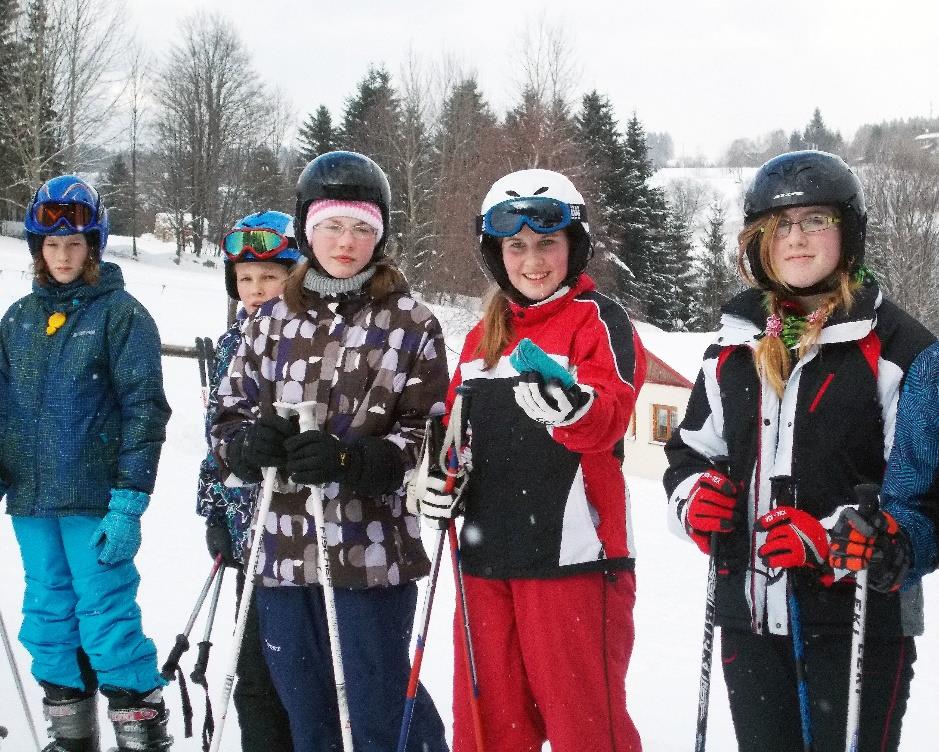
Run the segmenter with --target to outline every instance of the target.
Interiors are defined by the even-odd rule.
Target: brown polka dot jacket
[[[267,302],[248,323],[243,342],[219,388],[219,409],[211,432],[225,483],[234,486],[241,482],[226,466],[226,441],[258,414],[273,414],[273,403],[317,400],[316,423],[348,443],[364,437],[379,437],[391,443],[400,454],[407,480],[420,448],[426,416],[443,413],[448,377],[444,342],[440,326],[430,310],[401,288],[378,303],[361,294],[339,298],[321,298],[304,314],[291,313],[281,298]],[[403,486],[390,494],[370,498],[339,482],[324,485],[329,564],[335,586],[357,589],[406,583],[428,574],[429,563],[420,540],[418,519],[405,510]],[[265,521],[258,570],[263,586],[316,584],[318,544],[308,489],[280,479]]]

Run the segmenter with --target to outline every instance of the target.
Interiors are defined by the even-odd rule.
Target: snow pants
[[[83,679],[78,657],[79,649],[83,650],[102,687],[147,692],[166,683],[158,673],[156,647],[142,632],[141,612],[136,600],[140,577],[132,560],[113,565],[99,564],[97,557],[103,545],[91,548],[90,541],[101,520],[97,517],[71,516],[48,518],[12,516],[13,526],[23,562],[26,584],[20,640],[32,657],[32,674],[39,681],[82,690],[92,690]]]
[[[634,641],[635,574],[630,570],[613,574],[589,573],[554,579],[485,579],[466,575],[464,579],[479,685],[479,705],[486,752],[540,752],[544,741],[550,741],[552,752],[641,752],[640,737],[626,709],[625,679]],[[463,645],[463,625],[457,615],[454,625],[454,752],[478,752],[472,719],[468,673]]]
[[[244,634],[236,666],[237,682],[234,687],[233,700],[237,713],[241,736],[241,752],[293,752],[287,713],[278,697],[262,652],[256,598],[249,605]],[[243,570],[239,568],[237,576],[236,595],[240,603],[245,579]]]
[[[341,648],[355,752],[388,752],[397,748],[410,669],[409,649],[417,597],[417,585],[412,583],[400,586],[371,588],[363,590],[335,589]],[[289,717],[294,752],[342,752],[342,742],[323,593],[319,586],[261,588],[256,589],[263,651],[275,686]],[[419,686],[407,747],[408,752],[448,752],[443,724],[425,687]]]
[[[721,653],[731,712],[740,752],[789,752],[803,748],[795,668],[791,640],[788,636],[756,635],[750,632],[721,628]],[[916,652],[913,637],[890,640],[866,639],[860,714],[859,752],[896,752],[899,745],[902,719],[906,709]],[[810,700],[812,733],[815,750],[842,750],[845,745],[851,639],[850,635],[806,635],[804,636],[806,677]]]

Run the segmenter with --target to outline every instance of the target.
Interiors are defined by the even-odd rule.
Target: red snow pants
[[[552,752],[641,752],[640,737],[626,709],[625,679],[634,640],[635,573],[630,570],[613,574],[589,573],[554,579],[520,579],[496,580],[465,576],[465,586],[479,686],[479,705],[486,752],[540,752],[544,741],[550,741]],[[457,614],[454,623],[454,752],[478,752],[473,727],[462,623]]]

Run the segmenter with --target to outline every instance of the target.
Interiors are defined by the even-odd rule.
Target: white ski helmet
[[[566,229],[569,240],[568,274],[562,284],[571,285],[585,269],[593,253],[585,203],[583,197],[570,180],[562,174],[545,169],[526,169],[509,174],[495,182],[484,199],[477,221],[480,249],[485,268],[495,281],[515,302],[526,305],[533,302],[517,290],[509,281],[502,258],[501,239],[517,234],[526,223],[535,232],[547,234]]]

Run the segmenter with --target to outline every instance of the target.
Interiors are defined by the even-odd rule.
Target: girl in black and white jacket
[[[740,237],[740,270],[754,287],[736,296],[722,308],[722,326],[715,343],[708,348],[683,421],[665,448],[670,466],[665,475],[670,524],[708,553],[717,540],[717,622],[720,626],[724,670],[739,750],[786,751],[803,748],[788,594],[793,591],[800,610],[815,749],[840,749],[845,736],[854,582],[828,565],[829,533],[839,508],[854,502],[855,485],[881,482],[892,443],[899,388],[910,363],[933,339],[926,329],[883,296],[863,266],[866,209],[859,179],[837,155],[808,151],[781,155],[761,166],[745,198],[745,227]],[[913,636],[923,631],[918,589],[869,595],[860,750],[896,750],[915,659]]]

